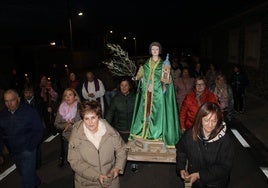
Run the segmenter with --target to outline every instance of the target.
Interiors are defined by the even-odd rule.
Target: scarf
[[[77,111],[77,106],[78,102],[76,100],[73,104],[69,105],[65,102],[62,102],[59,108],[59,113],[62,117],[63,119],[67,121],[71,121],[75,118]]]
[[[93,78],[95,79],[93,80],[95,87],[95,91],[99,91],[100,87],[99,84],[98,79]],[[88,94],[88,81],[85,81],[84,84],[84,86]],[[96,98],[98,102],[100,102],[100,98]]]
[[[91,141],[96,148],[97,149],[99,149],[99,147],[102,137],[106,132],[106,127],[100,120],[98,123],[98,129],[96,133],[92,133],[86,126],[84,122],[83,124],[84,132],[88,140]]]
[[[97,79],[95,79],[93,80],[95,87],[95,91],[99,91],[100,85],[99,87],[99,83]],[[85,81],[84,84],[84,86],[87,92],[88,92],[88,81]]]
[[[226,124],[227,123],[223,122],[223,127],[219,133],[213,138],[209,139],[205,139],[200,135],[198,135],[198,138],[204,142],[209,143],[215,142],[216,141],[223,137],[226,133],[227,127],[226,128]]]

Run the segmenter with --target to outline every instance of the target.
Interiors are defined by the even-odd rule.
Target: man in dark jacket
[[[37,110],[41,118],[42,118],[42,106],[40,98],[39,98],[35,95],[33,86],[29,84],[25,84],[24,86],[23,93],[23,102],[24,102],[28,104]],[[36,169],[39,169],[41,166],[41,155],[42,157],[41,150],[41,144],[42,140],[41,140],[37,148],[37,154],[36,159],[37,157],[36,165]]]
[[[237,112],[242,113],[244,110],[244,103],[245,91],[247,85],[248,87],[249,82],[248,78],[244,71],[240,70],[242,69],[241,65],[237,64],[236,63],[233,67],[233,71],[231,79],[231,83],[234,99],[234,110]]]
[[[23,93],[23,101],[27,103],[31,106],[37,110],[40,116],[42,115],[42,108],[41,99],[36,96],[34,91],[34,87],[33,86],[29,84],[25,84],[24,86]]]
[[[0,143],[4,143],[13,157],[15,163],[19,173],[21,175],[23,187],[32,188],[37,187],[40,181],[36,174],[36,150],[39,143],[43,135],[43,129],[40,117],[36,109],[25,103],[20,103],[20,99],[18,93],[14,90],[7,90],[4,94],[4,100],[6,108],[0,113]]]

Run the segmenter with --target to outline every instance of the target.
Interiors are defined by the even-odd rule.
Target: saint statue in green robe
[[[152,56],[140,67],[137,74],[135,78],[138,82],[137,93],[135,103],[133,116],[129,140],[137,138],[147,139],[153,141],[163,141],[166,147],[173,148],[178,141],[180,137],[180,130],[178,118],[178,109],[174,89],[173,80],[169,83],[161,82],[163,61],[159,55],[161,52],[161,45],[157,42],[153,42],[150,46],[150,52]]]

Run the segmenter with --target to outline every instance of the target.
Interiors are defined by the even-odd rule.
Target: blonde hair
[[[62,97],[62,101],[64,101],[64,97],[66,96],[68,91],[74,92],[73,93],[74,95],[76,100],[77,100],[78,103],[82,102],[81,101],[79,96],[75,89],[71,88],[66,88],[63,93]]]

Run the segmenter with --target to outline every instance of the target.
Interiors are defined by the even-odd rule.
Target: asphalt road
[[[254,135],[248,136],[248,133],[243,132],[243,127],[238,121],[234,121],[229,127],[234,128],[240,131],[242,136],[246,136],[245,140],[249,143],[253,143],[250,148],[244,148],[234,135],[230,132],[234,140],[236,153],[229,188],[263,188],[268,187],[268,179],[259,167],[268,167],[267,161],[262,153],[266,153],[267,148],[260,147],[260,143],[256,142]],[[176,175],[174,163],[161,163],[137,162],[138,166],[138,172],[132,172],[130,167],[132,162],[128,160],[124,175],[120,175],[121,185],[122,188],[168,188],[178,188],[183,187],[183,183],[177,175]],[[42,183],[39,188],[73,188],[73,172],[69,166],[61,167],[63,168],[58,167],[60,148],[60,140],[58,135],[51,142],[42,142],[42,167],[37,171]],[[16,188],[20,187],[20,178],[16,170],[14,170],[0,181],[0,188]],[[13,165],[12,159],[7,154],[6,160],[4,165],[0,167],[0,180],[3,176],[3,173]]]

